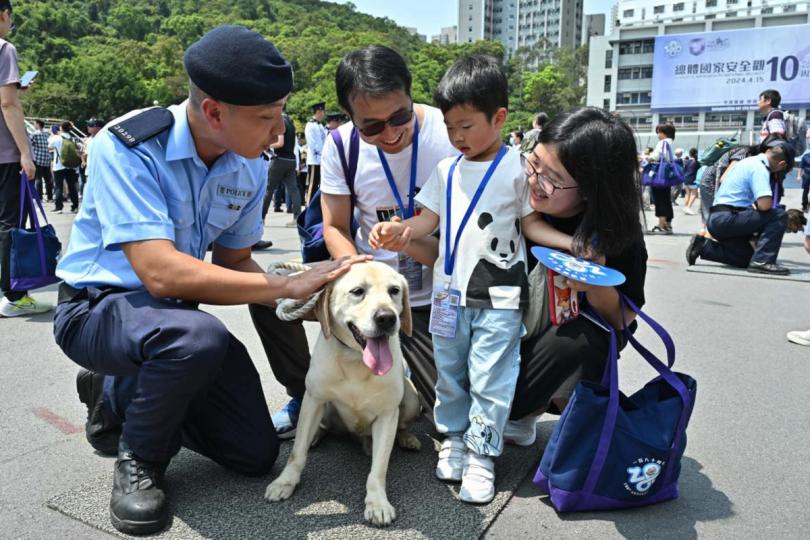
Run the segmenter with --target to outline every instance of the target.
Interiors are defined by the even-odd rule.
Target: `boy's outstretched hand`
[[[378,223],[372,229],[369,238],[369,245],[374,249],[385,249],[391,251],[401,251],[405,249],[410,241],[412,233],[412,229],[403,224],[400,217],[394,216],[391,221]]]

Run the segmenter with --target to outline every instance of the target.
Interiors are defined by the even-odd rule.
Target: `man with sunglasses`
[[[414,355],[432,356],[432,344],[428,328],[432,270],[428,265],[432,265],[436,251],[436,238],[429,237],[413,244],[406,253],[371,249],[367,241],[372,227],[379,222],[413,216],[415,195],[442,159],[459,154],[450,143],[441,110],[430,106],[413,103],[411,96],[411,76],[403,58],[392,49],[382,46],[370,46],[350,53],[342,59],[336,74],[336,87],[339,104],[352,120],[338,128],[348,162],[352,129],[359,130],[358,161],[354,187],[354,216],[360,225],[356,238],[350,234],[352,202],[337,147],[330,136],[325,143],[321,165],[321,185],[324,238],[331,255],[336,258],[348,254],[370,254],[401,272],[408,279],[413,318],[413,337],[402,340],[406,360],[412,366],[433,366],[431,361],[410,362]],[[278,320],[271,309],[253,305],[250,310],[275,375],[292,399],[284,409],[272,416],[280,438],[294,437],[300,403],[304,390],[304,381],[309,362],[309,348],[301,321],[289,323]],[[421,395],[433,395],[431,388],[418,388]],[[435,373],[414,380],[435,380]]]
[[[20,213],[20,173],[24,171],[32,182],[36,177],[36,169],[25,125],[23,112],[19,97],[20,81],[16,48],[5,39],[14,29],[12,14],[12,6],[10,0],[0,0],[0,108],[2,112],[0,116],[0,289],[2,293],[0,303],[0,317],[14,317],[46,312],[53,307],[37,301],[28,295],[26,291],[12,291],[10,271],[11,230],[18,225]]]

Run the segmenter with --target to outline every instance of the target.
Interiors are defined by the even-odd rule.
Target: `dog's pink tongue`
[[[393,358],[390,350],[387,336],[376,338],[366,338],[366,346],[363,353],[363,362],[374,374],[379,376],[384,375],[392,368],[393,362]]]

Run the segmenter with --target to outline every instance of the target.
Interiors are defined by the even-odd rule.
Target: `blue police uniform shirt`
[[[120,247],[123,243],[154,239],[172,240],[177,250],[203,260],[209,243],[214,242],[228,248],[237,249],[249,247],[261,239],[263,229],[261,211],[267,180],[268,163],[261,158],[247,159],[229,151],[219,157],[209,170],[197,153],[186,115],[186,102],[169,108],[175,120],[172,127],[130,149],[105,129],[96,135],[87,175],[92,179],[85,187],[83,202],[74,222],[68,247],[57,268],[57,276],[73,287],[108,286],[137,289],[143,286]]]
[[[729,172],[718,188],[713,205],[727,205],[737,207],[751,207],[760,197],[772,197],[773,193],[770,184],[770,172],[769,163],[764,153],[740,160]]]
[[[803,179],[802,177],[803,182],[810,180],[810,150],[803,155],[801,159],[800,166],[803,172]]]

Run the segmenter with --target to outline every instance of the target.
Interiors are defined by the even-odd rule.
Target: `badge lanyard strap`
[[[448,175],[446,193],[446,212],[445,250],[444,271],[447,276],[452,276],[455,263],[455,258],[462,233],[487,185],[499,163],[508,150],[504,144],[487,170],[478,187],[461,221],[454,241],[452,251],[450,246],[451,228],[452,188],[452,180],[456,166],[463,155],[460,155],[453,163],[450,168]]]
[[[419,126],[418,118],[416,117],[413,136],[409,191],[408,196],[408,208],[404,206],[393,176],[391,170],[382,150],[378,148],[378,155],[391,190],[400,209],[404,219],[408,219],[414,215],[414,199],[416,186],[417,164],[418,148]]]

